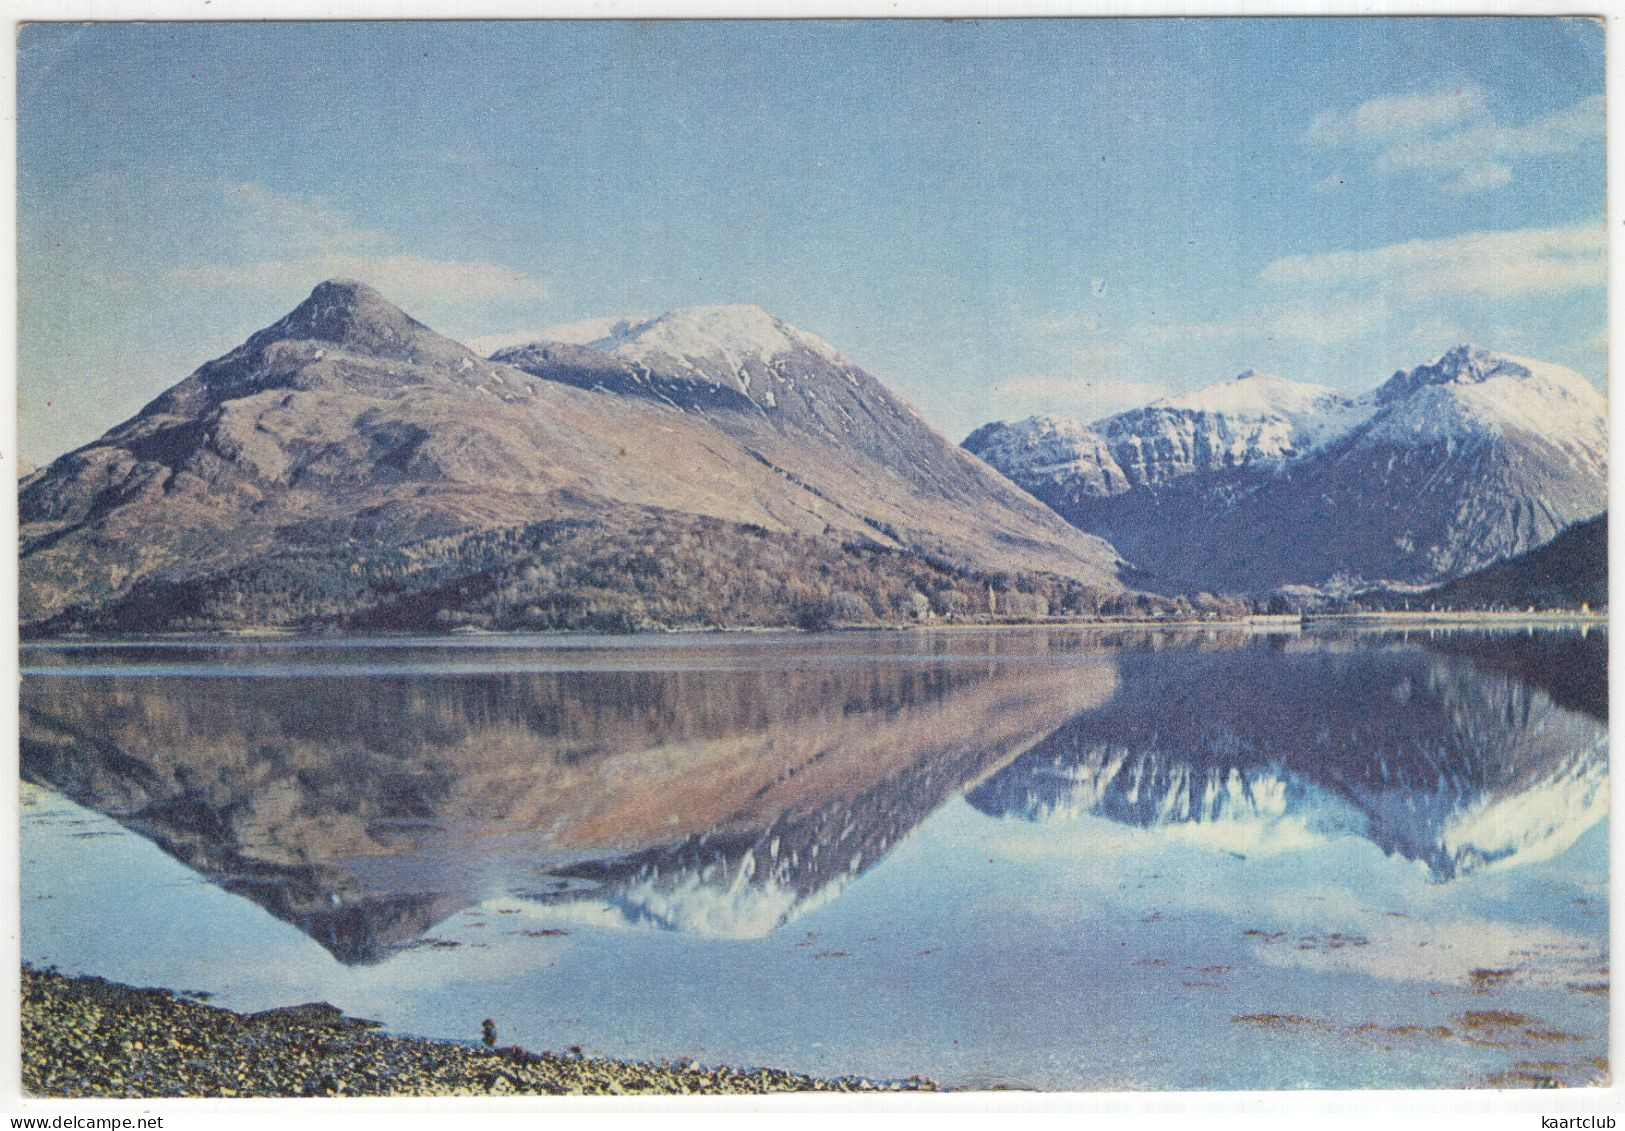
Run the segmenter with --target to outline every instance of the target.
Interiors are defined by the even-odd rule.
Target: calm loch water
[[[1599,632],[1284,634],[1035,630],[568,640],[553,638],[28,647],[22,655],[23,956],[37,963],[194,992],[243,1011],[321,998],[398,1031],[471,1040],[494,1017],[503,1043],[641,1058],[776,1065],[820,1074],[927,1075],[952,1086],[1075,1089],[1531,1086],[1607,1079],[1607,638]]]

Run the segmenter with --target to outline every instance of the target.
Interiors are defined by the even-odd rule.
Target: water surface
[[[404,1032],[472,1039],[492,1016],[505,1044],[885,1077],[923,1073],[950,1085],[1085,1089],[1469,1086],[1596,1082],[1607,1077],[1607,719],[1604,634],[1569,633],[1306,634],[1037,630],[604,639],[517,638],[42,646],[23,651],[24,958],[128,981],[199,991],[240,1010],[320,998]]]

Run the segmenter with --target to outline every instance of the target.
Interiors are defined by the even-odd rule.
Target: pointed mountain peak
[[[1529,376],[1527,367],[1508,357],[1464,343],[1454,347],[1441,356],[1433,366],[1442,374],[1459,383],[1475,383],[1491,376],[1507,373],[1517,376]]]
[[[1478,384],[1496,377],[1528,378],[1533,374],[1530,366],[1516,359],[1464,343],[1449,349],[1433,363],[1416,367],[1409,371],[1399,370],[1377,392],[1378,403],[1387,403],[1409,395],[1427,386]]]
[[[366,283],[338,277],[319,284],[303,302],[282,319],[250,339],[250,346],[263,345],[275,340],[307,340],[325,342],[360,353],[412,360],[433,360],[465,355],[468,351],[411,317]]]

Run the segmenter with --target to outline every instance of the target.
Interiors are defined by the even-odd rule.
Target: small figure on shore
[[[482,1022],[482,1041],[488,1047],[495,1047],[497,1040],[497,1026],[494,1019],[488,1018]]]

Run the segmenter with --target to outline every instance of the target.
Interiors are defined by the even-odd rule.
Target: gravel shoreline
[[[29,1095],[60,1097],[217,1097],[505,1095],[737,1094],[935,1090],[931,1082],[918,1078],[890,1084],[853,1079],[821,1079],[776,1069],[704,1067],[689,1062],[651,1064],[383,1035],[374,1022],[347,1017],[327,1003],[312,1003],[246,1015],[184,999],[166,989],[139,989],[91,976],[69,976],[23,964],[21,990],[22,1084]]]

